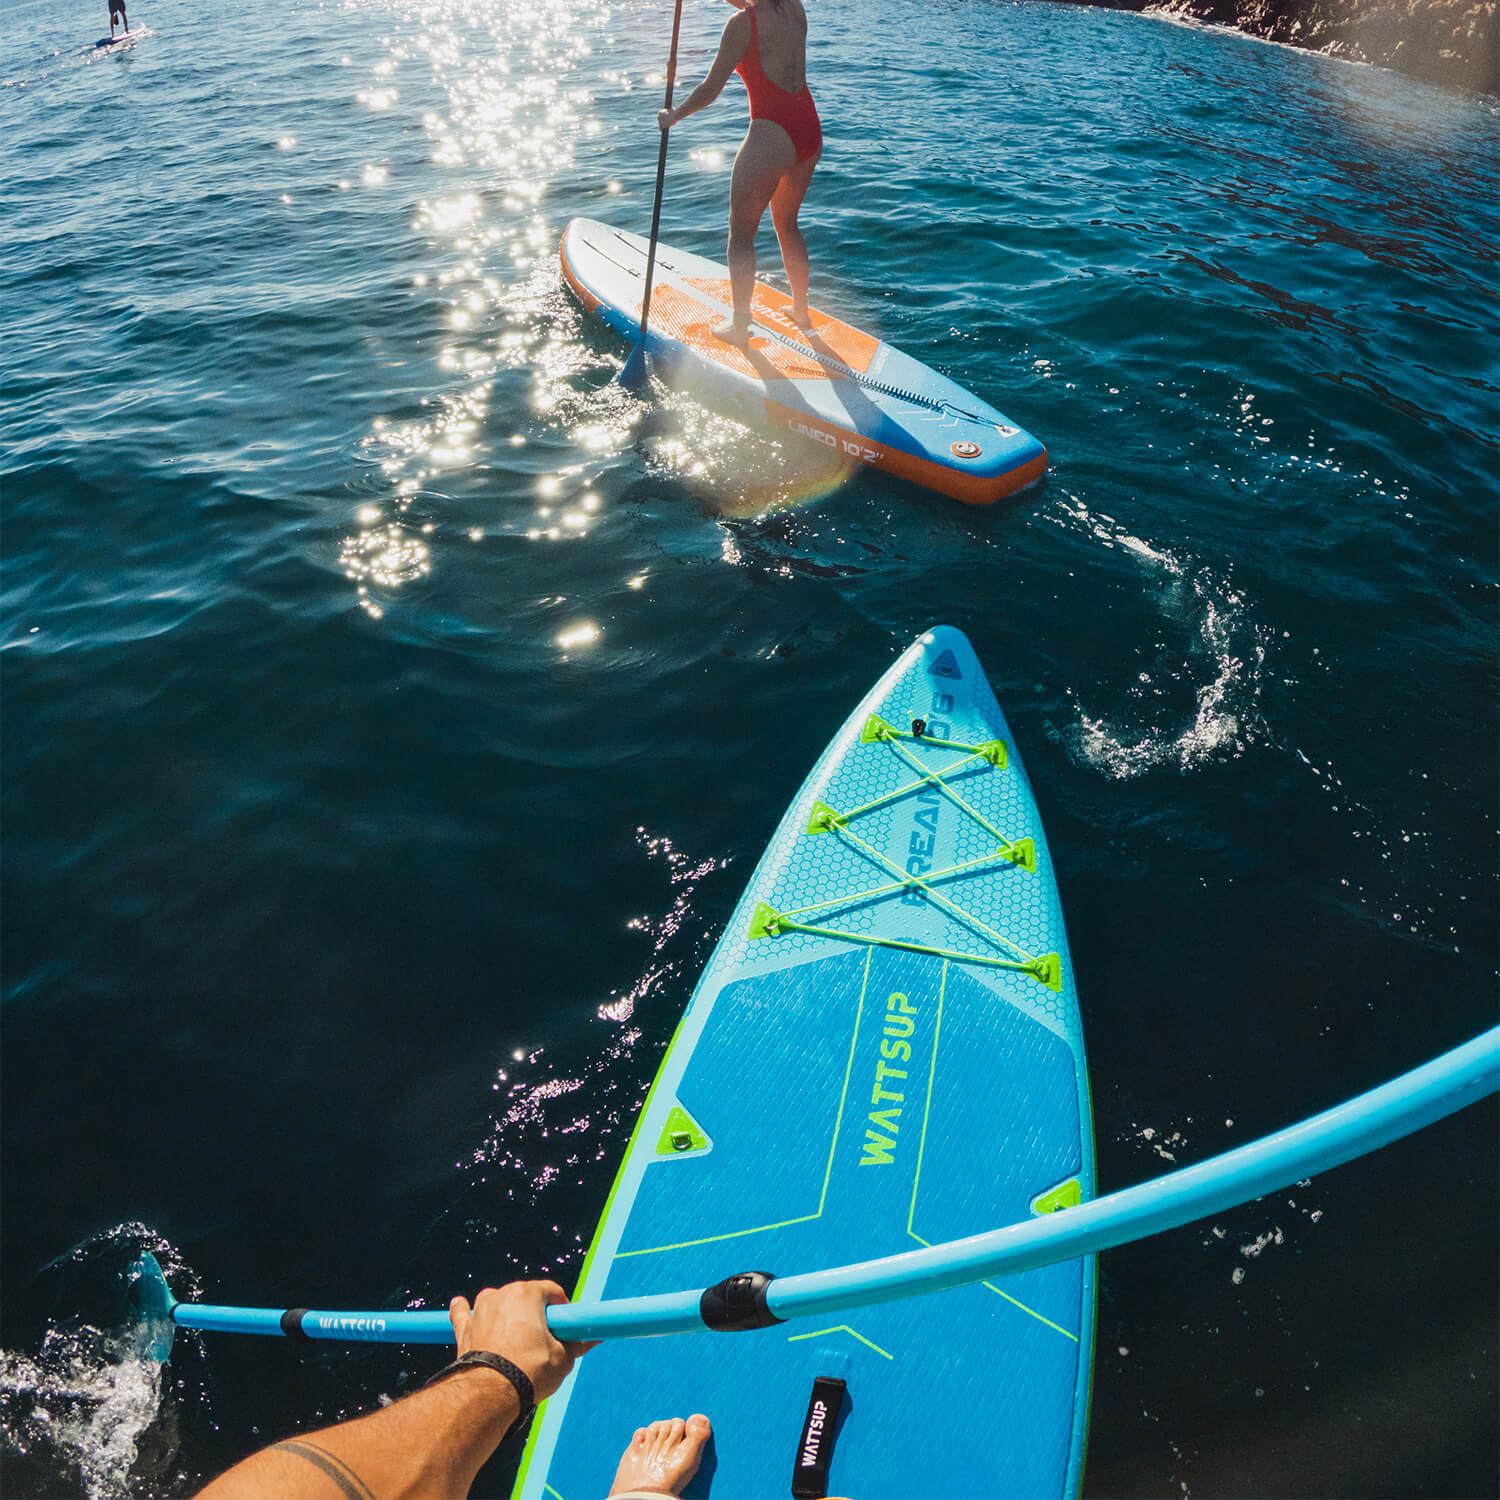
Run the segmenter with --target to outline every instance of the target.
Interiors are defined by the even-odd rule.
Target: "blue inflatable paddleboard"
[[[705,1286],[752,1269],[787,1275],[941,1243],[1075,1205],[1094,1194],[1094,1163],[1084,1042],[1059,898],[1037,809],[1005,721],[966,637],[937,626],[906,651],[853,710],[790,805],[699,982],[640,1115],[582,1271],[577,1299],[618,1298]],[[604,1493],[636,1427],[657,1418],[707,1413],[715,1436],[687,1495],[729,1500],[825,1495],[875,1500],[1076,1497],[1081,1486],[1094,1336],[1093,1257],[978,1285],[749,1331],[609,1342],[588,1354],[537,1417],[514,1492],[525,1500],[595,1500]]]

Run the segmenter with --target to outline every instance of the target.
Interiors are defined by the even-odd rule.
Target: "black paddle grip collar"
[[[303,1341],[311,1341],[309,1336],[302,1327],[302,1319],[309,1312],[309,1308],[288,1308],[282,1314],[280,1320],[280,1328],[283,1335],[291,1339]]]
[[[774,1273],[754,1271],[734,1275],[704,1290],[700,1298],[700,1317],[707,1328],[714,1331],[743,1331],[775,1325],[784,1321],[773,1314],[767,1304],[767,1292],[775,1277]]]

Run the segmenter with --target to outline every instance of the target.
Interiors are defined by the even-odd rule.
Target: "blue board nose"
[[[1093,1195],[1094,1166],[1082,1032],[1058,897],[1043,830],[1006,722],[966,636],[941,625],[923,634],[852,709],[782,818],[699,982],[647,1100],[584,1266],[577,1297],[592,1301],[712,1284],[752,1268],[785,1274],[936,1245]],[[1093,1343],[1093,1259],[1084,1258],[944,1294],[728,1335],[709,1333],[601,1347],[580,1364],[536,1425],[516,1493],[528,1497],[601,1494],[632,1431],[650,1416],[704,1410],[715,1424],[714,1465],[688,1492],[727,1497],[784,1494],[817,1379],[838,1376],[846,1395],[828,1468],[829,1493],[878,1498],[1076,1495],[1080,1481]],[[952,1412],[940,1462],[892,1416],[919,1386],[927,1408]],[[674,1128],[703,1149],[659,1149]]]

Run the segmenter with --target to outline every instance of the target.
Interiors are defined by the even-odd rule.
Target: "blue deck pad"
[[[715,1006],[721,1023],[700,1042],[676,1094],[679,1101],[715,1144],[704,1154],[656,1157],[648,1166],[604,1291],[609,1298],[649,1293],[667,1285],[708,1284],[773,1256],[772,1271],[815,1266],[830,1242],[846,1260],[894,1253],[1023,1219],[1035,1197],[1079,1172],[1075,1069],[1071,1051],[1053,1033],[997,999],[954,964],[895,951],[851,952],[726,987]],[[815,1028],[777,1021],[785,1011],[817,1013]],[[1049,1129],[1035,1142],[1024,1135],[1028,1120],[1044,1120]],[[1049,1128],[1072,1114],[1071,1132]]]
[[[705,1154],[657,1157],[648,1167],[603,1291],[610,1298],[707,1283],[745,1269],[791,1270],[838,1259],[883,1255],[1024,1218],[1034,1198],[1080,1171],[1074,1058],[1064,1041],[949,963],[874,949],[727,986],[714,1007],[720,1023],[697,1047],[676,1096],[715,1143]],[[735,1412],[708,1473],[688,1493],[764,1497],[767,1465],[789,1475],[812,1380],[824,1373],[848,1380],[850,1404],[835,1450],[832,1493],[900,1497],[923,1494],[927,1465],[941,1463],[945,1494],[1045,1495],[1067,1465],[1068,1426],[1015,1433],[1012,1413],[1047,1391],[1069,1413],[1086,1370],[1076,1332],[1083,1314],[1084,1266],[1077,1261],[983,1287],[860,1311],[837,1329],[797,1324],[744,1335],[703,1335],[601,1348],[580,1364],[570,1398],[598,1442],[553,1458],[550,1483],[563,1500],[602,1493],[612,1473],[609,1449],[622,1448],[637,1425],[658,1415]],[[775,1025],[772,1008],[814,1009],[820,1026]],[[1027,1120],[1051,1122],[1073,1110],[1073,1131],[1026,1130]],[[929,1443],[939,1404],[963,1417]],[[893,1404],[892,1380],[908,1397]]]
[[[792,802],[705,970],[641,1117],[581,1279],[581,1298],[617,1298],[708,1285],[748,1269],[788,1274],[907,1251],[1026,1219],[1043,1200],[1093,1197],[1093,1159],[1081,1025],[1050,854],[1009,731],[966,639],[939,627],[905,654],[858,705]],[[588,1356],[541,1416],[517,1494],[576,1500],[603,1495],[634,1428],[658,1417],[704,1412],[716,1426],[713,1449],[688,1494],[745,1500],[788,1494],[799,1435],[815,1376],[843,1378],[849,1393],[831,1467],[831,1494],[856,1497],[1065,1497],[1079,1492],[1093,1341],[1093,1259],[1084,1259],[969,1288],[743,1334],[702,1334],[602,1346]],[[765,931],[767,911],[822,930]],[[1025,861],[990,856],[1027,841]],[[1048,954],[1057,963],[1040,975],[1023,966]],[[839,828],[820,821],[822,808],[849,820]],[[901,731],[894,743],[872,720]]]

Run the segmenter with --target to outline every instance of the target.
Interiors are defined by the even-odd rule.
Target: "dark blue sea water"
[[[978,512],[864,472],[843,480],[663,389],[641,404],[612,383],[624,355],[560,290],[555,244],[573,214],[647,227],[670,13],[661,0],[379,0],[221,8],[132,0],[135,46],[96,52],[106,10],[9,0],[0,61],[0,475],[3,498],[4,1217],[0,1397],[5,1495],[178,1496],[258,1444],[401,1393],[438,1363],[430,1352],[182,1339],[162,1382],[114,1338],[118,1275],[143,1244],[158,1249],[180,1294],[270,1305],[415,1306],[524,1273],[572,1279],[643,1095],[698,971],[783,806],[852,703],[918,630],[942,620],[970,632],[1017,732],[1059,865],[1090,1049],[1102,1185],[1116,1188],[1253,1138],[1417,1063],[1492,1023],[1496,999],[1497,105],[1237,36],[1098,9],[978,0],[817,0],[808,67],[829,142],[805,210],[817,301],[957,377],[1046,441],[1052,467],[1033,491]],[[1475,1496],[1496,1494],[1496,1116],[1488,1105],[1307,1185],[1104,1257],[1087,1496]],[[673,137],[663,235],[718,257],[743,102],[737,86]],[[727,10],[688,4],[682,74],[700,78]],[[479,1489],[504,1494],[516,1454],[503,1448]]]

